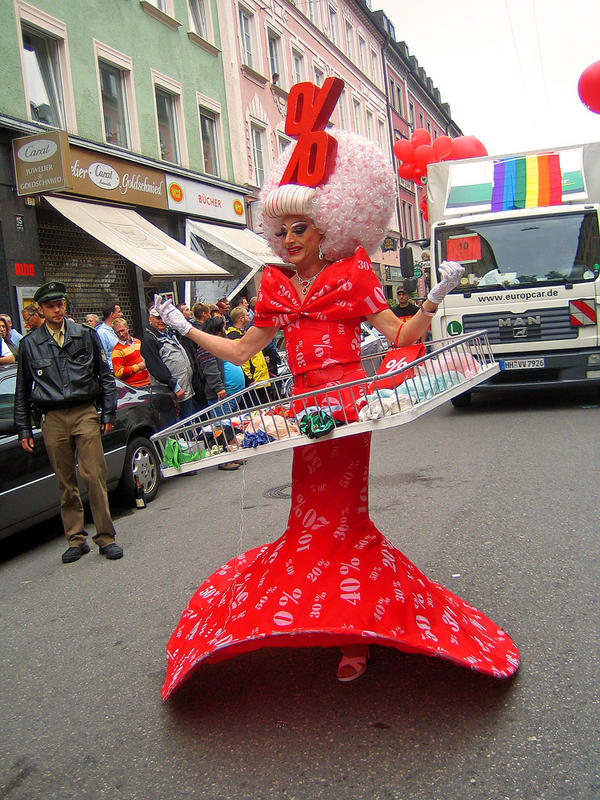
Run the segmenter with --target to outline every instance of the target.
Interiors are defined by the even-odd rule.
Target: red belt
[[[309,370],[296,376],[301,379],[307,388],[311,388],[321,386],[336,381],[341,381],[344,375],[355,371],[358,367],[357,363],[344,364],[346,365],[336,364],[318,369]]]

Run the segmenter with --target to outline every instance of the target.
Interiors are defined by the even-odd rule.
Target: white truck
[[[485,328],[501,371],[476,390],[517,389],[560,385],[581,386],[600,383],[600,344],[598,318],[600,299],[600,142],[544,151],[430,164],[427,177],[427,197],[430,228],[431,282],[436,283],[437,267],[444,259],[462,262],[466,272],[459,286],[446,297],[432,323],[433,339]],[[456,406],[467,406],[471,396],[465,393],[452,400]]]

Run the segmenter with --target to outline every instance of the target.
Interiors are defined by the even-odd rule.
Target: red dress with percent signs
[[[510,677],[519,666],[519,653],[508,635],[478,610],[427,577],[379,532],[368,516],[369,433],[327,441],[322,440],[293,450],[292,502],[287,529],[279,539],[235,557],[207,579],[191,599],[167,645],[168,671],[162,693],[165,700],[200,662],[214,662],[265,646],[341,646],[357,643],[386,645],[407,652],[438,656],[497,677]],[[354,257],[331,264],[319,275],[304,299],[299,298],[285,270],[268,267],[262,281],[253,324],[260,326],[284,326],[288,362],[295,377],[295,393],[363,377],[360,367],[360,320],[388,306],[366,253],[359,247]]]

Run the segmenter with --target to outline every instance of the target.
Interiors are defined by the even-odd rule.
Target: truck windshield
[[[438,263],[444,259],[461,262],[465,268],[465,275],[456,291],[484,289],[502,289],[508,286],[523,286],[556,283],[570,283],[592,281],[597,277],[600,269],[600,244],[598,218],[596,211],[590,211],[491,221],[449,226],[436,230]]]

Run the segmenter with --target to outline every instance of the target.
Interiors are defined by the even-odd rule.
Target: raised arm
[[[231,362],[240,366],[250,358],[263,349],[271,340],[277,331],[276,327],[250,327],[242,338],[234,340],[212,335],[193,327],[178,309],[173,306],[171,300],[164,301],[157,295],[155,299],[155,307],[165,323],[200,346],[222,359]]]
[[[440,280],[438,284],[430,290],[429,294],[417,313],[406,322],[402,322],[388,309],[366,317],[368,321],[382,333],[395,345],[404,346],[416,342],[426,333],[431,321],[437,310],[438,305],[450,291],[458,285],[465,269],[457,262],[443,261],[439,268]]]

